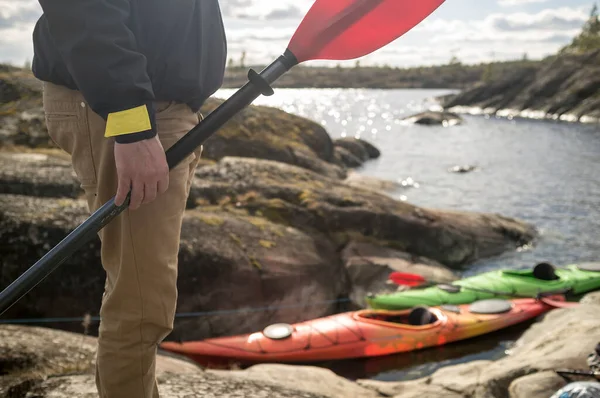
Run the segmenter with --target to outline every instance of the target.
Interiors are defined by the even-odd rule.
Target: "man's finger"
[[[131,197],[130,204],[129,208],[133,210],[138,209],[141,204],[144,198],[144,186],[143,182],[137,180],[133,180],[132,182]]]
[[[169,175],[168,172],[165,176],[158,181],[158,193],[161,194],[165,193],[167,191],[169,184]]]
[[[149,183],[147,182],[144,186],[144,195],[143,204],[147,204],[155,200],[157,195],[158,183],[159,182],[153,183]]]
[[[121,206],[124,202],[131,186],[131,180],[128,178],[119,178],[117,192],[115,198],[115,205],[117,206]]]

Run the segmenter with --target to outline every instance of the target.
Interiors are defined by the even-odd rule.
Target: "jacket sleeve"
[[[77,86],[93,111],[97,113],[107,121],[105,137],[114,137],[117,142],[133,142],[153,137],[156,133],[154,111],[152,104],[154,97],[152,85],[147,72],[146,58],[138,51],[135,37],[126,24],[130,14],[130,0],[39,0],[48,24],[51,37]]]

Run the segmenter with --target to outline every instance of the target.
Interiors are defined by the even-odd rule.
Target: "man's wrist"
[[[146,130],[148,131],[141,132],[122,135],[116,136],[114,138],[116,143],[122,144],[133,143],[152,138],[156,136],[156,131],[152,130]]]
[[[132,143],[147,139],[153,138],[156,134],[156,130],[155,113],[152,101],[140,105],[126,109],[107,114],[105,136],[107,138],[114,138],[116,143]]]

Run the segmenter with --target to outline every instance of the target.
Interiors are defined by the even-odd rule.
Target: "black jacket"
[[[226,39],[218,0],[39,0],[44,13],[37,23],[33,35],[34,50],[33,73],[39,79],[81,91],[92,110],[107,119],[109,114],[146,105],[154,128],[152,100],[185,102],[195,111],[221,86],[227,58]],[[129,142],[153,136],[156,131],[147,131],[117,137],[117,141]]]

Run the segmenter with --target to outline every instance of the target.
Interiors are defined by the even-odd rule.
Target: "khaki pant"
[[[104,294],[102,300],[96,370],[96,383],[101,397],[115,398],[158,397],[155,369],[157,345],[172,331],[177,298],[177,260],[182,220],[193,175],[202,151],[201,147],[170,171],[169,188],[153,202],[133,211],[127,209],[100,231],[102,264],[107,274]],[[95,211],[115,195],[118,182],[113,153],[113,140],[104,138],[105,121],[91,110],[80,93],[45,82],[43,100],[49,134],[56,144],[71,155],[73,167],[85,192],[90,211]],[[158,135],[166,150],[196,125],[201,117],[184,104],[156,102],[156,116]]]

